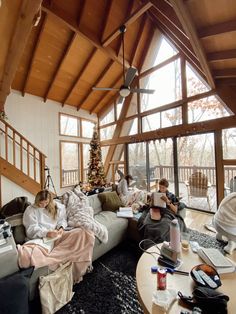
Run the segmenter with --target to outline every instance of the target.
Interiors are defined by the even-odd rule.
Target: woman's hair
[[[57,215],[57,208],[53,201],[53,198],[51,193],[47,190],[40,190],[42,191],[38,192],[35,198],[35,205],[39,206],[39,203],[42,201],[48,200],[49,202],[47,206],[45,207],[53,218],[54,219],[56,219]]]
[[[160,181],[158,183],[158,184],[166,187],[167,189],[169,185],[169,184],[168,180],[164,178],[160,179]]]
[[[129,174],[125,176],[126,181],[131,180],[133,180],[133,177]]]

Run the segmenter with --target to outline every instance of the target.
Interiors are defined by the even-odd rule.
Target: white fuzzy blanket
[[[101,242],[106,243],[108,240],[108,232],[106,227],[97,221],[93,217],[93,209],[89,204],[88,197],[82,193],[78,186],[73,191],[69,191],[63,194],[62,199],[63,204],[66,206],[67,218],[68,222],[68,226],[73,227],[81,227],[94,233],[94,234]]]

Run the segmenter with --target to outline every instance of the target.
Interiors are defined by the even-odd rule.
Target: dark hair
[[[168,188],[169,184],[168,180],[164,178],[163,178],[158,182],[160,184],[158,185],[166,186],[164,187]]]
[[[125,176],[126,181],[131,180],[133,180],[133,177],[129,174]]]

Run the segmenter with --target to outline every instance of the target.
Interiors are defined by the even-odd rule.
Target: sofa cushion
[[[92,208],[93,208],[94,214],[95,215],[99,213],[101,210],[102,212],[102,205],[98,197],[98,194],[93,194],[95,195],[88,196],[89,203]]]
[[[120,208],[119,207],[123,206],[123,205],[117,193],[113,191],[114,192],[106,192],[99,194],[98,195],[99,198],[102,204],[102,207],[103,211],[116,211]]]

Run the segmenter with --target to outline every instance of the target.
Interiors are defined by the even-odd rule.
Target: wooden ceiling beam
[[[236,19],[224,22],[209,26],[201,28],[198,31],[198,35],[200,38],[204,38],[217,35],[220,34],[229,32],[236,31]]]
[[[50,83],[46,92],[44,96],[44,102],[46,102],[49,94],[55,81],[56,81],[58,75],[67,57],[74,42],[76,38],[77,34],[75,33],[73,33],[70,40],[67,45],[60,60],[54,73]]]
[[[199,60],[203,70],[204,70],[207,80],[208,84],[213,88],[215,87],[215,83],[213,78],[211,72],[209,65],[208,65],[205,53],[199,38],[198,37],[196,29],[189,12],[188,9],[184,3],[183,0],[169,0],[172,5],[183,27],[185,32],[189,39],[194,51],[196,55]]]
[[[134,135],[130,136],[126,136],[115,138],[108,140],[101,141],[101,146],[125,144],[126,143],[133,143],[137,142],[148,141],[165,138],[171,137],[182,136],[194,135],[198,133],[204,132],[204,133],[222,129],[226,128],[235,127],[236,123],[236,116],[228,116],[230,117],[219,118],[212,120],[197,122],[193,124],[178,125],[156,130]]]
[[[86,70],[86,69],[94,56],[97,50],[98,49],[94,48],[84,63],[84,64],[82,68],[79,72],[73,83],[71,87],[67,93],[63,101],[62,100],[62,105],[64,105],[66,103],[70,96],[73,92],[77,85],[81,77],[84,73]]]
[[[84,0],[80,0],[81,4],[81,8],[77,18],[77,25],[80,26],[80,24],[84,11],[86,1]]]
[[[103,95],[102,96],[98,102],[98,103],[93,106],[90,110],[90,114],[94,113],[99,106],[104,97],[110,93],[112,91],[106,91],[104,94],[102,91]],[[113,81],[113,85],[112,83],[111,86],[112,88],[116,88],[118,84],[121,79],[122,77],[123,79],[123,73],[122,73]]]
[[[236,59],[236,49],[230,49],[232,50],[227,50],[215,52],[212,52],[207,54],[207,58],[209,62],[217,61],[221,61],[229,59]]]
[[[235,78],[236,76],[236,68],[227,68],[223,69],[217,69],[213,70],[213,74],[215,78]]]
[[[117,122],[116,127],[113,134],[113,138],[111,140],[119,138],[121,132],[124,119],[126,117],[132,98],[132,94],[130,94],[125,100],[122,107],[119,119]],[[110,146],[108,151],[104,165],[105,176],[107,176],[109,169],[110,165],[110,161],[111,161],[115,151],[116,146],[115,145],[111,145],[113,146]],[[137,80],[134,81],[137,82]]]
[[[92,89],[93,86],[97,86],[107,73],[113,64],[113,61],[111,60],[104,69],[101,73],[97,79],[93,84],[93,85],[89,91],[83,98],[77,106],[77,112],[81,107],[85,102],[86,102],[90,95],[93,90]]]
[[[218,95],[223,101],[230,110],[236,115],[236,105],[235,107],[236,99],[236,90],[235,86],[222,85],[218,85],[217,84],[216,89]],[[229,125],[228,127],[230,127]]]
[[[139,26],[138,33],[137,31],[136,37],[131,54],[130,61],[131,66],[133,65],[134,61],[136,58],[136,56],[138,52],[138,47],[141,40],[140,40],[143,33],[143,32],[147,18],[145,13],[142,18],[141,22]]]
[[[45,17],[45,15],[41,17],[43,20],[40,27],[40,30],[37,37],[36,44],[33,49],[30,57],[30,61],[28,67],[26,77],[25,76],[22,92],[22,96],[24,96],[26,92],[28,83],[29,83],[29,79],[31,74],[34,62],[37,51],[42,39],[42,35],[44,31],[47,20],[47,14]]]
[[[140,7],[131,14],[123,23],[123,25],[125,25],[127,27],[134,22],[143,14],[152,6],[152,3],[149,1],[145,1],[144,3],[140,5]],[[102,42],[102,46],[105,47],[106,47],[116,38],[120,35],[120,27],[119,27]]]
[[[42,9],[45,12],[56,17],[66,25],[72,30],[85,39],[90,42],[93,46],[101,51],[110,58],[114,61],[115,61],[122,66],[123,66],[123,61],[121,57],[117,55],[115,51],[112,48],[108,47],[103,47],[94,34],[92,34],[87,30],[82,30],[79,26],[78,28],[77,22],[76,20],[71,18],[65,11],[60,8],[53,5],[50,6],[47,2],[47,1],[43,0]],[[126,59],[125,62],[125,67],[128,68],[130,67],[129,62],[128,63]]]
[[[21,5],[17,20],[15,25],[14,32],[11,39],[9,46],[2,77],[0,84],[0,110],[4,112],[4,105],[7,97],[10,92],[10,87],[14,78],[20,59],[22,55],[30,33],[33,26],[35,22],[35,17],[39,10],[42,1],[40,0],[30,1],[32,0],[21,0]]]
[[[171,32],[169,28],[159,21],[158,21],[150,14],[153,22],[160,31],[180,50],[183,54],[188,62],[193,65],[200,74],[202,76],[205,78],[205,75],[198,60],[195,55],[190,52],[186,47],[174,33],[175,32]]]
[[[217,78],[215,79],[216,81],[217,86],[222,85],[232,86],[236,86],[236,78]]]
[[[155,8],[157,10],[171,22],[179,31],[185,35],[182,25],[179,20],[173,8],[170,4],[170,3],[163,0],[150,0]]]

